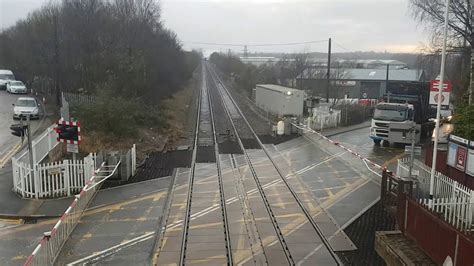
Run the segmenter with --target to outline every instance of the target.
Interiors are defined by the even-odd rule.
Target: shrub
[[[165,125],[164,120],[161,116],[157,107],[144,104],[138,100],[132,100],[126,99],[120,96],[113,96],[109,94],[97,96],[97,100],[93,103],[87,103],[79,105],[74,112],[81,122],[81,126],[87,131],[93,131],[119,138],[130,137],[137,137],[137,128],[148,126],[153,128]]]
[[[474,105],[465,105],[456,109],[456,112],[453,117],[454,134],[463,138],[471,140],[474,140]]]

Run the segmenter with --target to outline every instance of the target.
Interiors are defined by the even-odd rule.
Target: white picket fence
[[[96,154],[90,154],[82,160],[65,160],[56,162],[41,164],[35,164],[34,167],[33,175],[28,163],[22,162],[15,162],[13,170],[14,191],[26,198],[53,198],[70,196],[78,192],[83,188],[87,181],[93,174],[100,160]]]
[[[426,206],[433,211],[442,214],[446,221],[460,230],[470,231],[474,229],[473,221],[474,219],[474,191],[439,172],[435,172],[433,200],[431,206],[429,203],[429,189],[431,168],[418,160],[414,159],[413,174],[416,178],[414,195],[420,203]],[[398,159],[397,172],[397,176],[408,177],[409,167],[409,158]]]
[[[48,154],[52,150],[60,143],[57,140],[57,133],[53,130],[57,125],[53,124],[44,131],[38,136],[32,140],[32,144],[33,164],[37,164],[43,160]],[[19,162],[29,163],[29,152],[26,148],[19,156],[15,156],[12,160],[15,160]]]

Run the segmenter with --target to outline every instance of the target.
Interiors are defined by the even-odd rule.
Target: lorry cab
[[[389,141],[395,143],[411,143],[411,130],[414,125],[413,121],[414,111],[414,104],[390,103],[380,103],[375,106],[373,118],[371,124],[370,138],[378,145],[381,141]],[[420,125],[415,124],[416,132],[416,142],[419,142],[420,138]]]
[[[6,89],[6,86],[8,82],[13,81],[15,80],[15,76],[14,76],[12,71],[8,70],[0,69],[0,89]]]

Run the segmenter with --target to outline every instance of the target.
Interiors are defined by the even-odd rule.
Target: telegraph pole
[[[331,59],[331,38],[329,38],[328,45],[328,53],[327,70],[327,76],[326,93],[326,102],[329,103],[329,97],[330,81],[330,77]]]
[[[60,73],[59,58],[59,44],[58,31],[57,14],[53,14],[54,34],[54,41],[55,39],[54,50],[55,70],[55,81],[56,89],[55,87],[56,95],[56,102],[58,107],[62,106],[61,105],[61,96],[59,76],[60,76],[59,71]]]
[[[385,88],[386,86],[385,90],[387,93],[387,102],[390,103],[390,91],[388,90],[389,74],[389,64],[387,64],[386,69],[386,81],[385,85],[386,83]]]

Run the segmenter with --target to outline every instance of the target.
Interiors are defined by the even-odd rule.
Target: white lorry
[[[433,117],[433,111],[429,105],[429,87],[427,83],[423,82],[411,82],[403,84],[397,83],[387,87],[388,94],[383,99],[387,102],[382,102],[376,105],[371,125],[370,133],[370,137],[375,144],[379,144],[383,141],[393,143],[400,143],[407,144],[411,143],[413,129],[415,133],[415,142],[418,143],[422,137],[430,137],[434,127],[434,122],[429,119]]]

